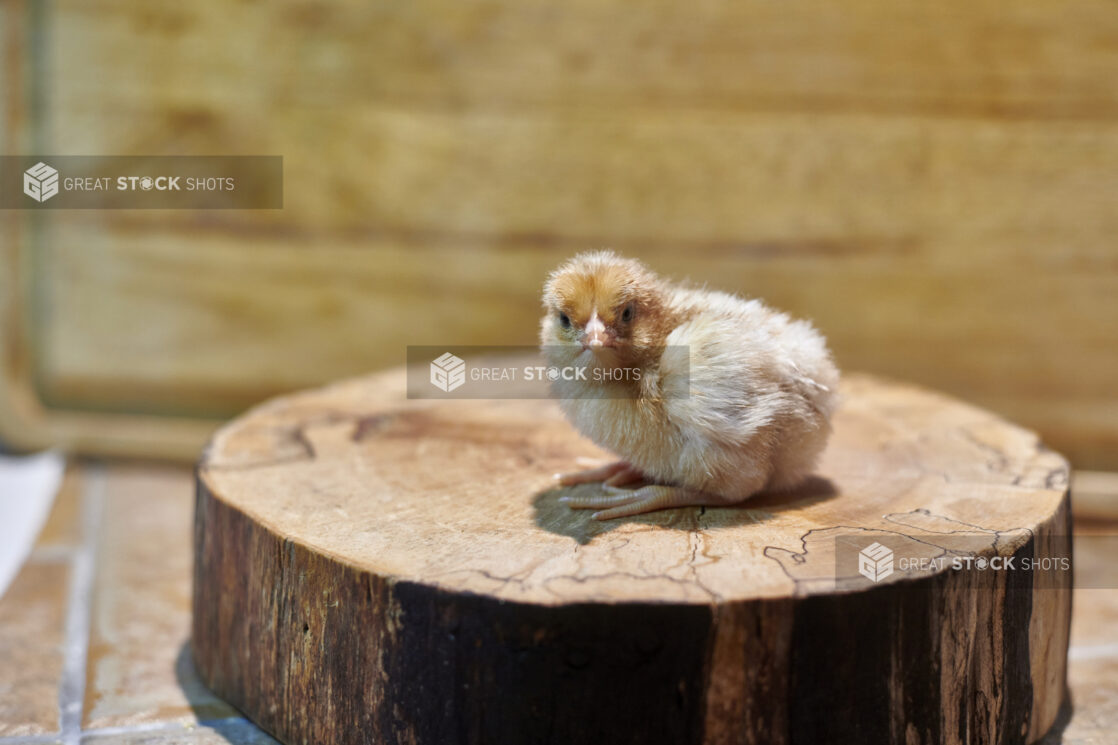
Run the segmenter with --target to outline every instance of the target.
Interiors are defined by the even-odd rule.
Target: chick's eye
[[[571,324],[570,318],[564,313],[560,312],[558,317],[560,323],[563,328],[570,328]]]
[[[631,305],[626,306],[621,315],[621,320],[627,323],[631,321],[633,317],[634,313],[633,306]]]

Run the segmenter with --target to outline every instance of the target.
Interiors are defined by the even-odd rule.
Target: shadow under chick
[[[605,534],[627,523],[635,523],[658,526],[665,529],[686,531],[701,530],[714,530],[751,523],[763,523],[784,510],[801,508],[836,497],[839,492],[831,480],[820,476],[810,476],[795,488],[783,491],[763,492],[738,505],[723,507],[684,507],[602,521],[593,518],[593,510],[576,510],[558,500],[564,496],[593,496],[602,492],[600,484],[586,484],[570,487],[557,486],[537,493],[533,498],[534,520],[538,527],[551,533],[571,538],[581,545],[587,545],[597,536]]]

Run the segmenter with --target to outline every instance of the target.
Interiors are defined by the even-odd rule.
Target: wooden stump
[[[1047,557],[1069,557],[1068,464],[1029,433],[979,409],[921,389],[853,375],[843,382],[844,401],[817,478],[792,494],[758,496],[740,508],[685,508],[603,523],[558,503],[551,476],[583,457],[608,457],[574,432],[550,400],[405,400],[403,372],[395,371],[271,401],[218,432],[198,468],[193,646],[198,669],[208,685],[285,743],[811,743],[1023,743],[1036,741],[1056,720],[1064,699],[1071,568]],[[859,573],[859,554],[876,542],[893,552],[893,574],[874,581]],[[875,579],[888,568],[879,548],[864,562]],[[908,572],[900,565],[919,559],[937,562]],[[1014,560],[1014,569],[992,567],[994,557]]]

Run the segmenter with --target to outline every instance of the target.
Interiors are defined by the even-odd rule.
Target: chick
[[[724,293],[675,285],[660,278],[640,262],[604,251],[580,254],[553,271],[544,287],[541,348],[549,364],[560,368],[585,366],[595,374],[553,382],[553,392],[568,419],[582,434],[623,460],[593,470],[556,475],[561,485],[603,481],[606,496],[560,498],[573,509],[600,509],[593,517],[603,520],[680,506],[736,504],[759,492],[792,489],[810,474],[830,434],[830,418],[836,406],[839,374],[822,336],[807,321],[795,320],[760,303]],[[642,481],[640,488],[619,488]]]

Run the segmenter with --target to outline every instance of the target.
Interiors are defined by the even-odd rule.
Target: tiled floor
[[[198,680],[189,657],[191,529],[193,502],[192,474],[189,469],[153,465],[82,463],[71,466],[51,515],[27,564],[0,602],[0,745],[62,743],[66,745],[117,743],[149,744],[275,743],[211,693]],[[1062,730],[1048,735],[1044,745],[1118,743],[1118,589],[1076,589],[1070,670],[1074,709]],[[1118,523],[1094,522],[1076,526],[1084,538],[1076,543],[1077,572],[1094,585],[1107,585],[1118,564],[1118,540],[1087,538],[1118,534]]]
[[[189,655],[191,530],[193,495],[191,470],[177,467],[88,463],[71,466],[50,517],[26,565],[0,603],[0,744],[22,743],[182,743],[187,744],[275,742],[206,689],[196,677]]]

